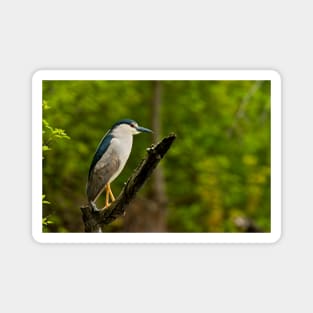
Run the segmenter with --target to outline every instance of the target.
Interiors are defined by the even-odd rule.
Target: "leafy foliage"
[[[70,139],[70,137],[66,134],[64,130],[58,128],[54,128],[50,126],[50,125],[45,118],[43,118],[42,123],[42,132],[43,138],[42,149],[43,159],[46,152],[51,150],[50,145],[54,142],[60,139]],[[47,232],[48,230],[48,226],[54,222],[48,217],[50,216],[47,216],[42,219],[43,232]],[[45,100],[42,105],[43,114],[46,114],[46,110],[50,108]],[[51,203],[46,199],[46,195],[44,193],[42,196],[42,205],[47,205]]]
[[[163,132],[160,137],[174,131],[177,135],[177,139],[162,163],[165,171],[166,188],[169,200],[168,213],[168,231],[177,232],[231,232],[240,231],[233,221],[239,216],[250,218],[264,231],[270,231],[270,81],[162,81],[163,92],[161,117],[163,126]],[[47,226],[50,231],[83,231],[79,208],[85,201],[85,187],[90,162],[100,140],[109,127],[117,120],[124,118],[132,118],[144,126],[150,127],[152,98],[153,90],[151,81],[44,81],[43,86],[43,97],[49,104],[50,110],[44,109],[43,133],[45,146],[44,153],[49,150],[53,141],[69,137],[60,129],[51,129],[50,124],[66,129],[72,141],[59,140],[44,161],[44,174],[43,189],[53,204],[53,210],[49,207],[44,208],[45,215],[54,215],[54,223]],[[125,169],[112,185],[114,193],[118,194],[127,178],[143,156],[146,147],[150,145],[149,136],[141,135],[135,139],[131,156]],[[122,224],[120,220],[114,227],[122,230]],[[149,197],[148,188],[144,188],[143,196]]]
[[[63,129],[55,128],[51,127],[47,120],[43,118],[42,123],[42,127],[43,141],[42,148],[43,154],[47,151],[51,150],[50,145],[55,141],[59,139],[70,139],[69,135],[68,137],[67,135]],[[44,114],[46,113],[45,111],[49,109],[50,109],[46,101],[44,101],[42,107]]]

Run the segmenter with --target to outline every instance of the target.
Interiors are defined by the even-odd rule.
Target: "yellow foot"
[[[106,209],[108,209],[111,204],[112,203],[109,204],[104,206],[101,210],[102,211]]]

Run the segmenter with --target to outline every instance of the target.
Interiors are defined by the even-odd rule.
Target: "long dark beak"
[[[139,126],[135,129],[137,129],[137,131],[141,132],[145,132],[152,133],[152,130]]]

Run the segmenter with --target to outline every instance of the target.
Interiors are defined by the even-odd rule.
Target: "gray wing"
[[[114,150],[110,146],[103,155],[98,161],[93,168],[90,173],[87,185],[87,193],[88,201],[96,201],[99,196],[103,191],[105,186],[113,175],[114,175],[119,168],[120,162],[118,156]]]

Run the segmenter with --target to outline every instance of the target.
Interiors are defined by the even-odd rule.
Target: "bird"
[[[151,133],[153,130],[139,126],[137,122],[131,119],[123,119],[116,122],[107,132],[103,137],[100,142],[93,157],[89,170],[86,190],[88,202],[93,211],[101,211],[109,207],[110,204],[115,200],[110,184],[117,178],[125,166],[131,152],[133,140],[133,135],[144,133]],[[105,205],[102,209],[98,209],[96,205],[97,200],[105,189]],[[109,203],[109,197],[113,201]]]

